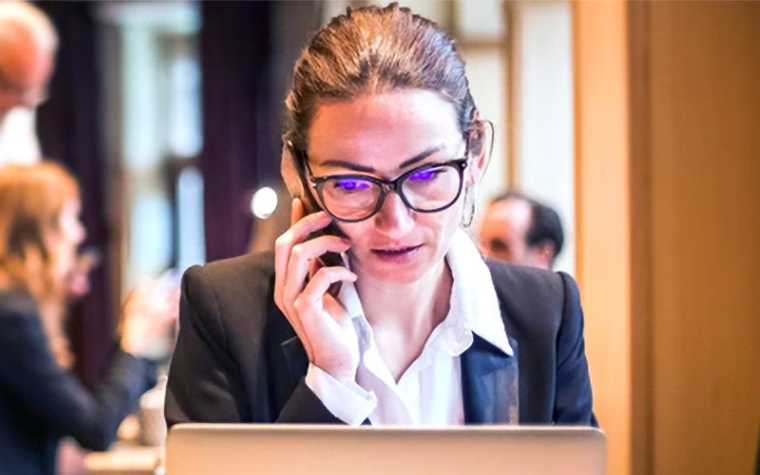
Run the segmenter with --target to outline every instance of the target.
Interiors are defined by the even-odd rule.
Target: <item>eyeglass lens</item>
[[[406,176],[399,185],[399,191],[407,205],[418,211],[434,211],[447,207],[457,198],[461,184],[461,174],[455,165],[442,165],[421,169]],[[370,216],[378,206],[378,201],[383,194],[383,187],[380,183],[357,176],[346,176],[327,179],[321,186],[321,196],[325,207],[331,214],[340,219],[351,220],[359,220]]]

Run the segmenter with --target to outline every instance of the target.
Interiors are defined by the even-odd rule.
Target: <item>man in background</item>
[[[9,163],[29,163],[39,159],[40,151],[34,128],[34,109],[46,99],[47,85],[53,70],[58,40],[55,29],[44,13],[29,3],[20,1],[0,1],[0,166]]]
[[[506,261],[517,265],[551,269],[563,246],[564,236],[561,220],[555,210],[518,192],[509,191],[493,199],[486,210],[480,226],[480,237],[481,249],[486,256]]]

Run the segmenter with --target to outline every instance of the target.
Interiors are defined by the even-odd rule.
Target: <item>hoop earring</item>
[[[466,228],[471,225],[475,214],[476,209],[475,190],[475,184],[466,187],[464,197],[464,201],[463,212],[461,220],[461,225]]]

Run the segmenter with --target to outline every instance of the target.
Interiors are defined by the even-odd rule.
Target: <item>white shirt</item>
[[[350,283],[343,283],[339,297],[354,325],[361,357],[355,384],[348,388],[312,363],[307,370],[306,383],[332,414],[350,425],[361,425],[367,417],[373,425],[442,426],[464,424],[464,416],[460,355],[473,344],[473,332],[507,354],[512,355],[504,326],[498,301],[489,270],[472,240],[461,230],[457,230],[446,258],[453,277],[453,281],[449,312],[442,323],[432,332],[421,353],[396,383],[382,359],[374,341],[372,329],[364,315],[355,287]]]
[[[35,111],[28,109],[19,107],[10,111],[0,125],[0,167],[9,164],[30,164],[35,163],[40,160],[41,154],[40,149],[35,130]]]

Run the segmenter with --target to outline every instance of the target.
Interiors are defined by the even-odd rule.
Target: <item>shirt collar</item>
[[[454,278],[452,305],[461,305],[459,314],[464,316],[468,326],[473,332],[493,345],[509,356],[513,356],[513,351],[508,340],[497,295],[490,272],[477,247],[470,237],[462,229],[457,229],[452,241],[452,245],[446,257]]]
[[[449,352],[456,355],[460,354],[472,344],[472,333],[476,334],[508,355],[512,357],[513,351],[509,343],[503,321],[499,303],[490,272],[474,242],[463,230],[457,228],[451,246],[446,258],[454,279],[449,313],[441,325],[442,334]],[[355,286],[349,282],[344,282],[341,287],[339,299],[354,322],[361,348],[367,348],[371,336]]]

